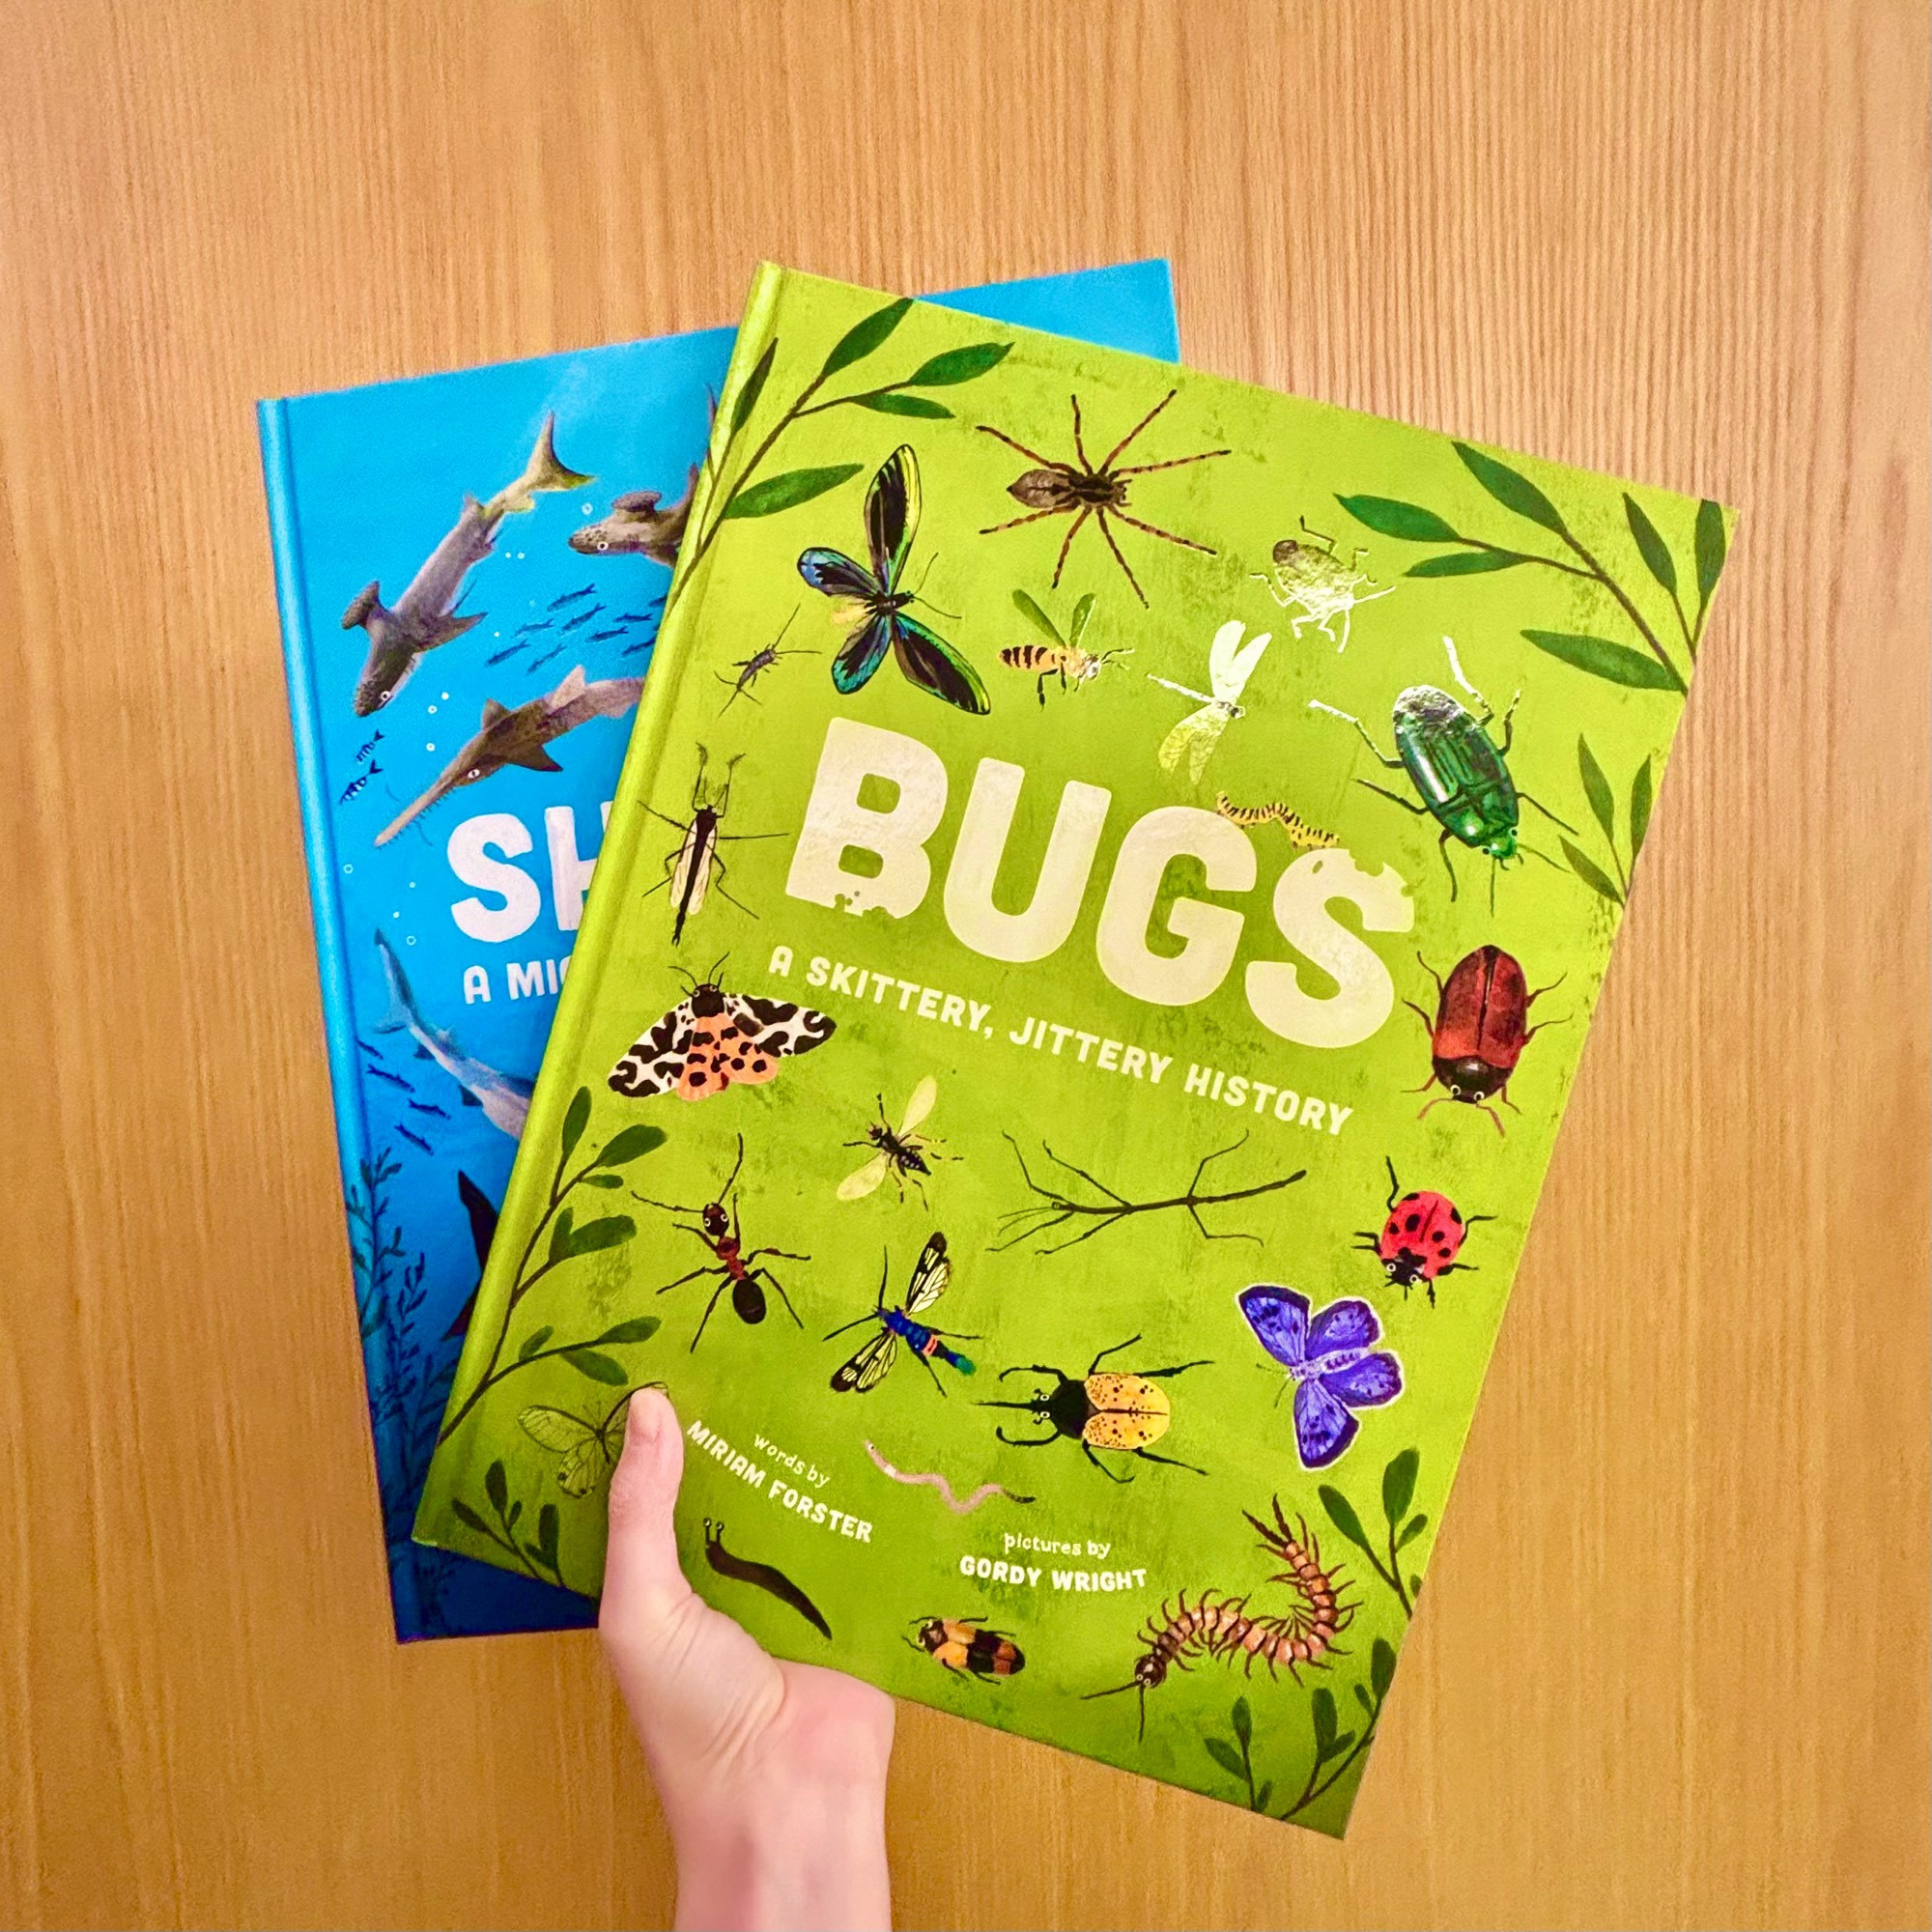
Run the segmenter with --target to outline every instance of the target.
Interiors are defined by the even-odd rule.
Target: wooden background
[[[922,1710],[903,1711],[891,1824],[900,1919],[909,1925],[1909,1925],[1927,1915],[1927,25],[1918,0],[1105,4],[208,4],[7,0],[0,137],[0,1115],[8,1259],[0,1293],[0,1919],[11,1925],[608,1925],[663,1919],[668,1851],[640,1763],[588,1635],[395,1648],[385,1614],[251,404],[253,399],[729,320],[757,255],[910,291],[1155,252],[1174,258],[1187,354],[1202,366],[1740,504],[1740,536],[1630,919],[1385,1731],[1344,1848]]]

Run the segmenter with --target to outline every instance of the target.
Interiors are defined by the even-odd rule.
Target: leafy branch
[[[537,1534],[534,1542],[523,1540],[517,1531],[525,1509],[522,1499],[510,1500],[505,1464],[499,1460],[490,1463],[485,1475],[485,1492],[497,1522],[494,1526],[482,1514],[461,1499],[452,1499],[451,1509],[459,1520],[507,1552],[519,1568],[537,1580],[564,1587],[559,1567],[559,1513],[554,1503],[542,1503],[537,1515]]]
[[[1341,496],[1336,499],[1349,514],[1377,533],[1402,541],[1453,547],[1412,565],[1406,575],[1417,578],[1462,577],[1533,565],[1596,583],[1610,594],[1643,643],[1643,650],[1601,637],[1525,629],[1521,636],[1542,651],[1591,674],[1633,688],[1687,691],[1687,675],[1626,586],[1580,539],[1549,497],[1523,474],[1472,445],[1452,439],[1452,448],[1485,492],[1504,508],[1553,536],[1569,555],[1557,556],[1465,534],[1435,512],[1406,501],[1371,496]],[[1722,507],[1707,499],[1698,504],[1690,545],[1696,594],[1695,613],[1686,612],[1675,555],[1648,514],[1627,492],[1622,499],[1632,539],[1646,571],[1669,600],[1688,663],[1693,664],[1728,546]]]
[[[1252,1716],[1246,1696],[1236,1696],[1230,1716],[1234,1741],[1218,1736],[1208,1736],[1203,1739],[1204,1747],[1219,1768],[1246,1783],[1250,1811],[1264,1812],[1273,1791],[1272,1781],[1264,1780],[1257,1787],[1252,1759]]]
[[[1134,1201],[1124,1197],[1087,1171],[1059,1156],[1042,1143],[1044,1156],[1079,1179],[1104,1198],[1096,1202],[1078,1198],[1065,1187],[1036,1179],[1017,1142],[1009,1134],[1025,1184],[1039,1200],[1004,1215],[999,1226],[1008,1236],[990,1250],[999,1253],[1032,1237],[1038,1253],[1056,1254],[1087,1240],[1133,1215],[1183,1208],[1206,1239],[1244,1238],[1260,1243],[1260,1237],[1249,1233],[1216,1234],[1201,1220],[1201,1208],[1242,1201],[1274,1192],[1305,1178],[1305,1169],[1245,1188],[1217,1193],[1202,1193],[1201,1182],[1208,1165],[1244,1146],[1248,1136],[1201,1159],[1187,1192],[1159,1200]],[[1090,1224],[1068,1239],[1049,1245],[1042,1238],[1052,1231],[1084,1221]]]
[[[1573,869],[1596,893],[1616,905],[1628,903],[1636,860],[1646,835],[1654,800],[1652,759],[1647,755],[1633,779],[1628,801],[1629,863],[1618,854],[1617,801],[1609,781],[1581,733],[1577,742],[1579,774],[1592,812],[1607,842],[1611,868],[1609,874],[1567,837],[1558,840]]]
[[[856,463],[793,469],[753,482],[764,461],[786,431],[806,418],[846,406],[859,407],[881,414],[930,419],[952,418],[953,412],[936,399],[911,391],[959,384],[986,373],[1006,356],[1011,345],[988,341],[948,350],[930,357],[906,378],[822,399],[819,393],[836,375],[872,355],[885,344],[912,305],[910,298],[898,298],[859,321],[834,346],[817,375],[773,423],[725,490],[721,482],[738,438],[748,425],[771,375],[780,341],[775,337],[766,347],[735,400],[719,467],[721,489],[713,496],[718,507],[709,514],[669,594],[668,612],[728,521],[769,516],[809,501],[848,480],[864,467]]]
[[[1315,1689],[1310,1704],[1316,1752],[1301,1793],[1281,1816],[1292,1819],[1333,1788],[1372,1743],[1395,1671],[1395,1652],[1386,1639],[1378,1636],[1372,1643],[1370,1673],[1372,1691],[1357,1683],[1352,1690],[1367,1719],[1360,1731],[1340,1731],[1334,1694],[1324,1686]]]
[[[1317,1492],[1331,1521],[1344,1537],[1360,1548],[1375,1572],[1394,1591],[1406,1617],[1412,1617],[1421,1583],[1419,1576],[1410,1576],[1405,1586],[1400,1552],[1426,1529],[1429,1520],[1425,1513],[1409,1514],[1420,1463],[1420,1451],[1411,1447],[1396,1455],[1384,1468],[1381,1489],[1386,1526],[1385,1562],[1348,1497],[1332,1485],[1321,1485]]]
[[[612,1358],[598,1352],[601,1346],[649,1339],[659,1325],[653,1317],[623,1322],[596,1337],[549,1346],[554,1327],[542,1327],[525,1341],[512,1362],[500,1361],[518,1308],[544,1279],[570,1260],[623,1244],[636,1236],[636,1224],[627,1213],[604,1216],[579,1224],[567,1197],[581,1185],[604,1189],[622,1185],[612,1171],[653,1151],[667,1139],[660,1127],[639,1123],[622,1128],[573,1174],[567,1169],[588,1122],[591,1104],[588,1087],[577,1090],[566,1115],[546,1208],[534,1225],[518,1263],[516,1276],[482,1377],[446,1417],[438,1439],[445,1442],[492,1386],[537,1361],[560,1355],[586,1378],[613,1385],[626,1381],[628,1373]],[[551,1234],[544,1261],[535,1264],[536,1252],[547,1228]]]

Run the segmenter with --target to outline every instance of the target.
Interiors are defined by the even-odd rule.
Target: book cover
[[[604,1553],[603,1497],[630,1389],[666,1385],[688,1433],[679,1543],[693,1583],[780,1654],[851,1669],[892,1692],[1339,1834],[1385,1706],[1682,709],[1731,528],[1721,506],[1469,445],[1442,435],[767,267],[751,292],[592,897],[416,1521],[420,1538],[595,1594]],[[735,663],[781,638],[760,707],[731,702]]]
[[[402,1638],[581,1625],[591,1615],[581,1596],[411,1543],[410,1525],[596,856],[718,390],[735,333],[727,327],[261,405],[260,417],[343,1179],[396,1629]],[[1178,353],[1167,264],[1155,261],[1008,284],[945,298],[964,309],[1168,356]],[[733,673],[739,709],[755,714],[776,659],[748,643]]]

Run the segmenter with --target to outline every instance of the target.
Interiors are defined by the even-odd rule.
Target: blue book
[[[722,328],[262,404],[258,406],[351,1253],[396,1630],[400,1639],[582,1627],[595,1606],[545,1583],[411,1542],[412,1524],[609,810],[734,331]],[[1168,264],[1153,261],[1006,284],[941,298],[955,309],[1171,360],[1179,354]],[[724,703],[753,703],[783,639],[750,638]]]

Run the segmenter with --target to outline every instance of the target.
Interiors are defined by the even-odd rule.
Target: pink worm
[[[868,1440],[865,1446],[869,1457],[884,1475],[896,1482],[912,1486],[931,1486],[937,1489],[946,1507],[958,1517],[970,1514],[993,1495],[1008,1495],[1017,1503],[1031,1503],[1036,1499],[1008,1492],[1000,1485],[990,1482],[980,1486],[962,1501],[956,1498],[948,1480],[937,1471],[913,1474],[898,1472]]]

